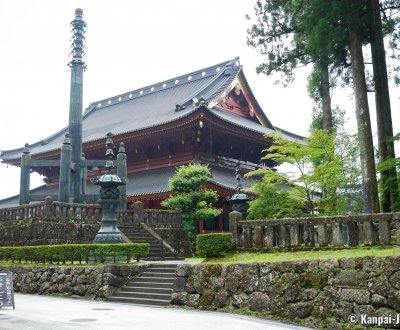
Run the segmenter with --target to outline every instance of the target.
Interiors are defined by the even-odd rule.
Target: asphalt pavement
[[[98,329],[116,330],[120,329],[151,330],[211,330],[215,329],[222,330],[257,330],[306,329],[277,322],[264,320],[224,313],[177,309],[173,308],[163,308],[97,301],[23,294],[15,293],[15,311],[11,308],[0,308],[0,330],[31,330]]]

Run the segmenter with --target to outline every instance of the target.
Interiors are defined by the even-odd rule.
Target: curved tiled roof
[[[173,166],[164,168],[128,174],[128,181],[126,187],[128,196],[138,196],[158,193],[169,192],[168,181],[176,172],[176,167]],[[235,191],[236,185],[235,170],[216,166],[210,166],[212,176],[211,183],[230,190]],[[32,195],[40,195],[44,196],[51,195],[57,195],[59,187],[58,185],[54,185],[48,186],[44,185],[30,191]],[[17,206],[19,202],[19,195],[7,198],[0,201],[0,208],[15,206]],[[87,194],[97,194],[99,191],[99,187],[88,181],[86,188]],[[249,188],[254,180],[247,178],[243,178],[241,181],[243,188]]]
[[[267,127],[224,110],[214,105],[210,111],[220,118],[240,127],[264,134],[279,129],[288,139],[301,139],[301,137],[273,126],[265,115],[251,91],[244,74],[238,58],[217,64],[210,67],[118,95],[91,103],[83,114],[82,129],[82,138],[84,143],[103,139],[108,132],[117,135],[163,125],[167,123],[176,121],[188,115],[196,110],[195,100],[203,96],[208,103],[217,99],[237,77],[243,82],[253,102]],[[30,154],[39,154],[59,149],[63,142],[65,133],[69,130],[67,126],[61,130],[49,137],[30,145]],[[11,150],[0,151],[0,158],[4,160],[20,159],[23,148]]]
[[[237,57],[231,60],[159,83],[91,103],[83,115],[83,132],[82,137],[84,143],[104,138],[107,133],[111,132],[115,135],[153,127],[177,120],[188,115],[195,110],[193,99],[203,97],[207,100],[212,100],[222,93],[233,81],[241,68]],[[61,147],[64,138],[64,134],[68,131],[68,127],[66,127],[49,137],[30,145],[30,154],[38,154],[58,149]],[[0,158],[5,160],[19,158],[22,153],[22,148],[2,151]],[[177,104],[181,107],[181,111],[176,111]]]

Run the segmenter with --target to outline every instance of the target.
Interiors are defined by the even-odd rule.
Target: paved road
[[[91,301],[67,298],[59,298],[35,295],[15,294],[16,309],[8,308],[0,308],[0,330],[22,330],[29,329],[48,330],[53,329],[57,330],[72,329],[99,329],[116,330],[120,329],[173,330],[211,330],[215,329],[222,330],[255,330],[306,329],[276,322],[268,321],[222,313],[183,310],[172,308],[160,308],[96,301]]]

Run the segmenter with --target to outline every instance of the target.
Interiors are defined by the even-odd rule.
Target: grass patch
[[[284,261],[305,260],[310,259],[333,258],[356,257],[374,256],[378,257],[389,256],[400,256],[400,246],[396,246],[392,247],[361,247],[338,250],[314,250],[290,252],[236,252],[230,253],[223,257],[219,258],[210,258],[203,261],[208,264],[223,264],[246,263],[280,262]]]

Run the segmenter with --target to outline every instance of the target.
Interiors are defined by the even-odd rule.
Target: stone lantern
[[[240,162],[238,161],[235,168],[237,184],[235,194],[231,197],[229,201],[231,202],[232,206],[232,211],[236,211],[241,213],[242,215],[242,219],[246,219],[247,215],[248,203],[247,203],[250,199],[248,195],[242,192],[241,177],[241,173]]]
[[[106,163],[107,172],[99,178],[93,183],[100,186],[100,200],[99,202],[102,208],[102,214],[101,227],[94,240],[93,243],[120,243],[123,241],[121,233],[117,227],[116,212],[119,202],[120,191],[119,191],[118,187],[126,184],[124,183],[118,175],[112,174],[111,171],[114,166],[112,159],[114,153],[112,147],[113,147],[112,134],[108,132],[106,144],[107,148],[106,155],[110,158]]]

